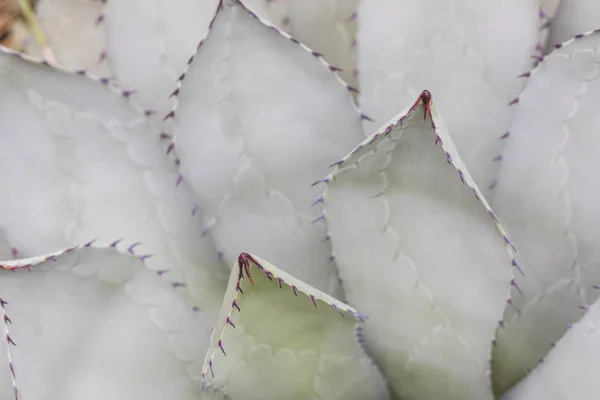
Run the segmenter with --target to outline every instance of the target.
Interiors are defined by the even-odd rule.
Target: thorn
[[[127,98],[134,94],[137,94],[138,92],[134,90],[123,90],[122,93],[123,96]]]
[[[218,345],[221,350],[226,357],[226,353],[224,349],[222,344],[222,340],[221,339],[218,341]]]
[[[169,98],[171,98],[175,96],[178,96],[180,91],[180,89],[178,88],[174,90],[169,96]]]
[[[427,116],[427,115],[431,115],[431,102],[432,98],[431,93],[427,90],[423,90],[423,91],[420,96],[420,100],[423,102],[424,120],[426,120]]]
[[[119,239],[118,239],[110,244],[109,247],[115,248],[123,239],[121,238]]]
[[[291,287],[293,291],[295,296],[298,296],[297,291],[297,287],[295,285],[291,285]]]
[[[162,276],[167,273],[171,271],[168,269],[164,269],[162,270],[157,270],[156,272],[158,276]]]
[[[317,307],[315,296],[311,294],[309,294],[309,296],[315,308]]]
[[[6,335],[6,338],[8,342],[9,343],[14,346],[18,346],[16,344],[9,335]]]
[[[324,214],[320,214],[317,218],[312,221],[313,224],[318,222],[322,220],[325,220],[325,218]]]
[[[235,324],[231,321],[230,317],[227,317],[226,322],[227,323],[233,327],[234,328],[236,328]]]
[[[254,283],[252,276],[250,272],[250,261],[257,265],[260,265],[252,256],[247,253],[242,253],[238,256],[239,274],[239,279],[243,279],[243,272],[245,272],[253,287]]]
[[[174,144],[172,141],[168,146],[166,151],[166,155],[170,154],[173,150],[174,148]]]
[[[163,140],[172,140],[173,138],[173,136],[168,134],[165,132],[161,132],[160,135],[160,139]]]
[[[104,18],[105,18],[103,14],[100,14],[95,20],[95,25],[97,26],[101,24],[104,20]]]
[[[127,251],[132,254],[135,254],[134,249],[141,244],[141,242],[137,242],[133,244],[127,248]]]
[[[529,78],[531,74],[530,72],[528,72],[518,75],[518,78]]]
[[[312,183],[311,186],[312,187],[313,187],[320,183],[328,183],[329,181],[329,177],[324,177],[326,178],[323,178]]]
[[[237,312],[241,312],[240,307],[239,309],[239,305],[238,305],[236,300],[233,300],[232,305],[232,307],[234,307],[239,311]]]
[[[171,284],[174,289],[183,288],[183,287],[187,287],[186,283],[180,282],[172,282]]]
[[[325,202],[324,201],[324,200],[323,196],[320,196],[320,197],[316,199],[312,204],[311,202],[311,207],[313,207],[317,204]]]
[[[146,254],[148,255],[143,255],[138,258],[143,262],[144,262],[148,259],[154,256],[153,254]]]
[[[516,289],[519,294],[523,295],[523,293],[517,283],[515,279],[512,279],[511,281],[511,285]]]
[[[367,115],[363,113],[360,114],[360,119],[362,120],[366,120],[370,122],[374,122],[375,120]]]
[[[517,98],[519,97],[515,98],[508,103],[509,106],[516,104],[519,102],[519,98]]]
[[[173,118],[175,115],[175,111],[173,110],[171,111],[167,114],[166,115],[163,119],[163,121],[165,121],[170,118]]]
[[[183,176],[180,174],[179,174],[176,182],[176,186],[178,186],[182,183],[183,179]]]

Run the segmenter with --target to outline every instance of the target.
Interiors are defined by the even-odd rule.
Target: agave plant
[[[4,48],[0,52],[0,256],[0,301],[6,339],[0,342],[0,399],[396,399],[407,400],[466,399],[598,399],[600,386],[593,373],[600,365],[599,329],[600,223],[598,162],[600,86],[600,29],[600,4],[593,0],[536,1],[532,0],[420,0],[338,1],[296,0],[109,0],[100,4],[77,0],[40,0],[37,14],[60,65]],[[85,16],[63,25],[82,32],[65,43],[52,21],[69,13]],[[112,75],[99,79],[81,67]],[[74,43],[83,39],[95,57]]]

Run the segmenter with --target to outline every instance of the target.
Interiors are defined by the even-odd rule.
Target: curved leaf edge
[[[115,85],[110,77],[99,77],[85,70],[79,69],[74,70],[58,65],[51,64],[45,60],[34,57],[29,55],[0,45],[0,54],[5,54],[32,64],[39,65],[63,73],[88,79],[102,86],[106,89],[126,99],[128,105],[136,112],[145,118],[148,123],[152,133],[164,143],[171,140],[172,136],[163,131],[160,131],[151,118],[156,114],[153,110],[143,108],[137,105],[130,97],[137,92],[130,90],[125,90]],[[172,161],[177,168],[177,177],[173,184],[173,189],[175,190],[180,187],[183,181],[183,177],[179,171],[179,160],[176,158],[168,158],[175,147],[171,141],[170,144],[165,146],[165,156],[168,160]],[[173,281],[166,279],[174,288],[183,288],[187,286],[184,282]],[[190,212],[190,217],[196,217],[200,207],[194,202]],[[131,250],[142,243],[138,241],[129,246],[126,250],[132,254],[136,254]],[[203,227],[200,239],[205,238],[209,232],[208,227]],[[155,271],[162,277],[169,271],[169,269],[163,269]],[[111,248],[122,240],[120,239],[110,244]],[[148,258],[152,256],[151,253],[140,257]],[[194,309],[201,310],[197,305]]]
[[[329,175],[313,183],[314,186],[323,182],[326,186],[323,193],[313,204],[324,203],[327,193],[329,183],[335,180],[338,172],[341,168],[355,160],[363,154],[369,151],[370,147],[385,139],[397,125],[402,126],[413,118],[430,118],[432,129],[436,136],[434,145],[440,145],[444,152],[448,163],[456,170],[458,177],[468,188],[487,213],[492,220],[497,231],[504,242],[510,265],[510,281],[505,310],[512,309],[518,312],[513,303],[513,295],[522,293],[517,281],[518,279],[514,271],[518,271],[523,277],[525,274],[516,260],[516,249],[492,208],[477,186],[460,158],[447,129],[433,101],[432,94],[428,90],[424,90],[413,104],[402,111],[364,140],[342,159],[332,164],[333,170]],[[492,341],[492,345],[495,346],[499,330],[504,327],[505,311],[502,318],[498,322],[495,336]],[[320,218],[326,222],[326,215],[325,210]],[[335,260],[335,255],[332,251],[331,258]],[[329,240],[329,234],[324,240]],[[424,114],[419,113],[420,108]],[[490,353],[490,365],[492,361]]]
[[[137,258],[141,263],[144,271],[158,275],[161,282],[164,271],[154,271],[145,266],[145,261],[151,255],[139,255],[135,253],[134,248],[138,242],[124,249],[118,249],[121,238],[107,245],[95,246],[95,239],[86,243],[43,255],[21,259],[6,261],[0,260],[0,270],[15,272],[23,270],[25,273],[48,261],[58,261],[61,257],[73,252],[91,248],[102,250],[112,250],[117,254]],[[16,377],[16,369],[13,362],[11,347],[17,345],[10,336],[9,327],[12,323],[6,308],[10,301],[3,299],[0,293],[0,316],[3,320],[7,356],[15,400],[20,400],[20,393]],[[127,285],[129,281],[135,274],[131,276],[123,283],[118,283],[105,279],[99,274],[99,270],[93,275],[86,274],[82,275],[74,268],[78,265],[72,265],[65,271],[88,278],[94,278],[104,283],[115,285]],[[181,333],[171,327],[164,327],[155,320],[151,318],[158,329],[164,333],[169,343],[174,343],[173,339]],[[127,291],[131,300],[144,307],[150,312],[162,305],[136,300],[131,293]],[[187,360],[180,360],[185,366],[190,380],[194,382],[198,381],[198,377],[193,374],[193,361]],[[169,282],[176,294],[177,285]],[[177,356],[175,349],[171,347],[172,352]],[[196,313],[196,309],[191,310]]]
[[[282,30],[262,17],[251,8],[245,4],[243,0],[219,0],[215,14],[212,18],[206,33],[197,45],[196,52],[189,59],[181,75],[177,78],[175,90],[171,93],[170,98],[174,98],[174,104],[172,109],[162,119],[166,121],[175,117],[179,103],[179,94],[188,69],[195,58],[200,52],[203,44],[211,32],[215,21],[219,14],[223,9],[225,1],[229,1],[242,7],[250,16],[258,21],[263,25],[278,34],[296,44],[303,50],[315,57],[319,62],[331,72],[340,85],[346,88],[349,99],[354,109],[361,120],[366,120],[373,121],[373,119],[361,111],[354,95],[359,94],[359,89],[349,85],[340,77],[339,73],[342,69],[332,65],[325,60],[322,54],[315,51],[291,35]],[[168,148],[173,148],[171,143]]]
[[[225,308],[229,299],[226,294],[219,320],[214,327],[209,348],[205,358],[201,374],[201,391],[224,391],[221,388],[208,382],[208,376],[215,377],[213,365],[216,354],[220,352],[225,353],[223,341],[223,336],[226,329],[236,329],[231,319],[232,313],[236,310],[242,312],[237,301],[242,291],[240,282],[244,279],[248,279],[253,286],[254,282],[250,270],[253,266],[271,281],[276,281],[282,290],[284,285],[290,288],[296,297],[299,292],[307,296],[316,308],[320,303],[330,307],[343,317],[348,316],[356,320],[355,331],[356,345],[361,354],[367,356],[376,370],[381,374],[379,367],[374,363],[365,350],[363,343],[363,337],[360,324],[364,322],[368,317],[360,313],[356,309],[313,287],[274,266],[267,261],[255,255],[247,253],[241,253],[232,269],[230,283],[227,287],[231,288],[231,280],[235,279],[234,285],[235,289],[229,308]]]
[[[600,34],[600,28],[599,28],[583,33],[574,35],[569,39],[561,43],[548,45],[548,48],[552,50],[547,54],[542,54],[534,56],[536,63],[530,70],[519,75],[518,77],[530,80],[532,76],[536,74],[549,57],[555,54],[556,50],[566,47],[575,42],[592,35]],[[527,88],[527,82],[523,88],[520,95],[514,98],[509,104],[509,106],[519,107],[519,99],[522,94]],[[498,140],[506,141],[510,139],[511,133],[510,128],[500,136]],[[496,163],[502,163],[503,159],[502,152],[492,159]],[[488,188],[493,191],[498,184],[498,180],[496,179],[489,184]]]

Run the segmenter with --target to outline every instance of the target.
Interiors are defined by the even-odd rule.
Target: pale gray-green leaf
[[[600,302],[596,301],[589,309],[582,319],[573,325],[550,352],[541,364],[513,389],[503,396],[501,400],[563,400],[567,399],[588,400],[596,400],[600,394],[600,382],[597,373],[600,369]]]
[[[325,228],[319,220],[320,206],[310,207],[320,188],[310,188],[312,183],[327,173],[329,164],[343,155],[363,136],[360,126],[360,115],[354,107],[347,89],[320,58],[252,15],[241,2],[226,0],[217,14],[212,28],[184,75],[177,90],[179,106],[166,117],[173,117],[175,129],[174,145],[181,162],[181,172],[205,205],[207,224],[226,260],[231,266],[241,251],[255,252],[286,268],[288,272],[327,293],[339,295],[341,291],[333,262],[329,260],[330,246],[325,240]]]
[[[258,257],[242,252],[233,268],[219,319],[211,337],[211,344],[204,363],[203,374],[205,388],[217,387],[234,399],[255,400],[304,399],[351,400],[383,400],[389,397],[384,380],[375,366],[358,343],[359,321],[363,318],[356,310],[300,281]]]
[[[0,57],[0,188],[5,195],[0,197],[0,227],[9,243],[23,258],[97,239],[103,245],[123,238],[122,246],[140,255],[151,256],[146,263],[154,270],[171,270],[165,277],[170,281],[186,283],[187,287],[180,289],[190,295],[189,299],[209,313],[218,311],[227,280],[227,268],[219,262],[217,251],[209,237],[202,237],[202,215],[193,215],[195,196],[185,182],[177,186],[178,173],[175,164],[164,155],[166,144],[162,145],[159,135],[142,113],[132,107],[124,95],[99,82],[24,59],[2,50]]]
[[[512,254],[507,238],[459,157],[428,92],[424,92],[415,103],[362,143],[340,163],[326,180],[325,209],[332,245],[349,303],[370,315],[365,327],[366,346],[387,377],[397,397],[408,400],[441,399],[493,399],[490,376],[490,355],[494,336],[509,296],[512,276],[511,260]]]
[[[11,262],[0,262],[0,296],[5,303],[3,308],[10,320],[7,325],[10,338],[16,345],[9,345],[20,399],[53,400],[104,400],[161,399],[196,400],[203,358],[209,343],[209,327],[183,302],[172,288],[144,266],[138,257],[109,248],[96,248],[83,246],[39,257]],[[4,334],[0,344],[0,398],[4,400],[14,399],[7,357],[7,341]]]
[[[509,311],[506,317],[507,328],[500,333],[494,355],[494,378],[498,392],[507,390],[536,365],[565,331],[567,324],[577,321],[582,313],[580,306],[593,303],[598,294],[589,287],[600,280],[600,248],[600,210],[597,199],[600,194],[600,162],[596,153],[600,145],[600,118],[598,111],[600,104],[600,33],[589,35],[565,45],[551,53],[532,73],[516,107],[516,114],[508,135],[493,205],[519,251],[516,256],[527,275],[520,283],[524,296],[515,296],[515,303],[520,313]]]
[[[359,9],[358,64],[361,91],[360,104],[364,112],[376,121],[364,123],[368,134],[389,119],[426,89],[435,94],[438,106],[445,118],[461,157],[484,194],[488,194],[488,185],[493,184],[498,168],[493,160],[499,153],[502,143],[499,139],[511,121],[512,111],[508,104],[522,89],[524,82],[518,75],[529,70],[539,36],[537,0],[467,0],[459,1],[437,0],[381,0],[362,2]]]

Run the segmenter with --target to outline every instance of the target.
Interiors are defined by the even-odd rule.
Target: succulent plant
[[[0,306],[5,334],[0,344],[0,400],[151,399],[348,399],[451,400],[598,399],[600,384],[593,372],[600,367],[600,219],[597,151],[600,147],[600,7],[595,0],[534,1],[356,0],[114,0],[91,4],[83,0],[39,0],[38,13],[56,54],[59,65],[1,47],[0,54],[0,254]],[[60,26],[76,31],[63,48]],[[70,13],[80,16],[59,26],[51,22]],[[96,78],[88,70],[112,73],[112,77]],[[91,43],[87,52],[76,41]]]

